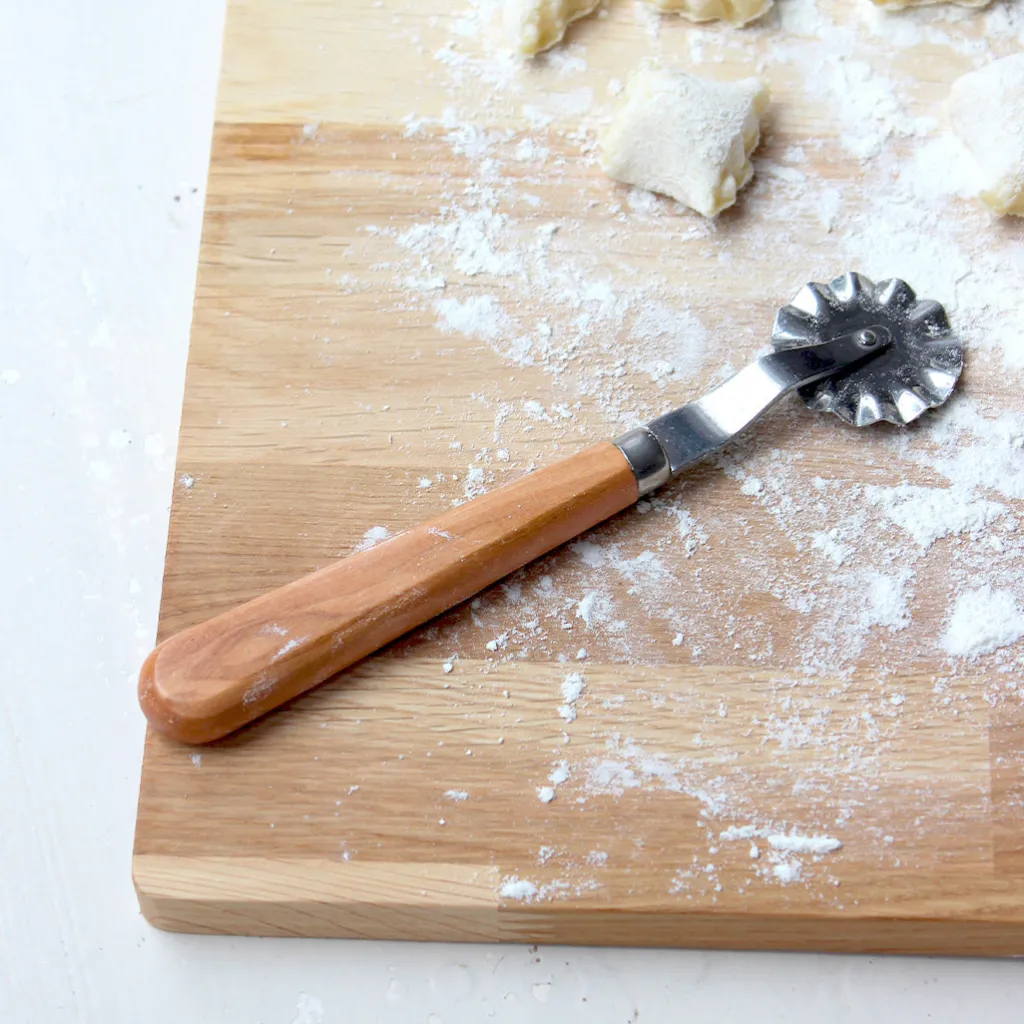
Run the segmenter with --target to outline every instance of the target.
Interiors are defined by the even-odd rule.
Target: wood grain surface
[[[954,577],[975,563],[958,538],[941,539],[924,557],[879,546],[854,564],[827,562],[809,539],[824,528],[821,495],[853,501],[866,485],[934,484],[935,472],[906,458],[940,443],[929,432],[851,431],[793,404],[768,417],[745,447],[555,553],[234,735],[200,749],[148,732],[132,870],[143,913],[162,929],[248,934],[1009,955],[1024,954],[1022,716],[1018,701],[994,700],[986,663],[952,667],[937,648]],[[564,54],[520,72],[486,56],[494,43],[478,12],[355,0],[236,0],[229,6],[160,620],[161,640],[355,552],[375,526],[396,534],[587,446],[694,396],[763,347],[775,309],[803,283],[849,269],[898,274],[856,234],[879,189],[892,187],[912,137],[894,133],[880,162],[851,158],[834,111],[810,93],[795,59],[771,60],[787,27],[781,13],[743,33],[662,20],[658,34],[625,3],[573,27]],[[774,94],[752,188],[713,227],[665,204],[652,209],[601,177],[588,140],[612,106],[606,87],[652,52],[693,62],[700,41],[703,74],[741,78],[764,57]],[[529,258],[502,280],[448,266],[443,291],[419,291],[405,279],[435,272],[408,240],[419,225],[443,223],[458,202],[493,203],[496,175],[516,201],[485,208]],[[634,310],[685,307],[707,336],[705,355],[671,374],[631,356],[616,338],[627,331],[578,290],[608,280],[639,290]],[[857,59],[897,75],[910,114],[928,118],[968,59],[932,39],[892,57],[872,36]],[[468,303],[504,289],[507,316],[563,335],[584,329],[591,349],[525,359],[501,333],[451,331],[441,297]],[[912,571],[909,626],[868,625],[851,641],[847,619],[867,570],[900,571]],[[962,240],[965,261],[1020,233],[963,202],[940,228]],[[961,387],[1010,408],[1016,385],[995,354],[973,350]],[[834,852],[783,857],[771,842],[792,835],[841,839]],[[818,8],[853,34],[866,30],[845,1],[820,0]],[[562,281],[523,291],[521,281],[572,262]],[[562,688],[574,672],[585,686],[574,700]],[[804,186],[784,171],[799,152]],[[870,510],[868,539],[885,530]]]

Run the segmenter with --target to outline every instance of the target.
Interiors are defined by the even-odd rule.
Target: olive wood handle
[[[517,569],[636,502],[639,488],[628,460],[612,442],[603,442],[468,502],[373,547],[350,556],[283,587],[168,638],[149,655],[140,673],[139,701],[149,721],[160,732],[188,744],[216,740],[313,687]]]

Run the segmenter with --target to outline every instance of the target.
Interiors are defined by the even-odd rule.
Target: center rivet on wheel
[[[809,283],[800,290],[791,303],[778,311],[772,334],[772,345],[778,351],[818,345],[830,338],[850,337],[862,355],[859,364],[799,389],[801,397],[811,409],[833,412],[851,425],[864,426],[883,420],[902,426],[914,420],[926,410],[942,404],[952,392],[963,366],[963,350],[940,303],[918,298],[907,283],[897,278],[876,282],[856,272],[849,272],[827,284]]]

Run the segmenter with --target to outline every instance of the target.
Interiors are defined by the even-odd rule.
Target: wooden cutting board
[[[791,403],[725,462],[699,471],[647,502],[241,733],[202,750],[147,736],[134,857],[134,878],[145,917],[166,930],[250,934],[1007,955],[1024,953],[1023,720],[1018,700],[992,700],[988,662],[950,664],[937,646],[967,541],[953,536],[918,554],[868,504],[849,557],[822,558],[836,509],[853,524],[862,485],[935,484],[935,473],[912,459],[942,443],[929,431],[854,431]],[[165,636],[691,397],[764,346],[774,311],[804,281],[843,272],[853,251],[866,273],[899,274],[887,259],[915,233],[913,221],[880,238],[877,259],[857,227],[925,137],[942,131],[926,120],[968,59],[934,35],[891,53],[850,4],[819,0],[815,22],[773,15],[758,29],[697,28],[620,2],[572,30],[569,46],[524,71],[495,56],[491,10],[362,0],[233,0],[227,23],[159,630]],[[763,71],[774,89],[755,185],[716,224],[607,182],[593,163],[592,139],[628,72],[651,53],[722,79]],[[958,232],[964,260],[1016,231],[961,201],[940,230]],[[999,408],[1017,387],[992,352],[974,352],[963,386]],[[813,46],[841,73],[855,83],[845,113],[812,88],[802,61]],[[891,114],[862,68],[897,81],[903,113]],[[905,600],[893,618],[869,593],[890,583]],[[977,41],[983,24],[929,21]],[[561,687],[580,673],[583,695],[567,705]],[[892,121],[878,153],[871,132]]]

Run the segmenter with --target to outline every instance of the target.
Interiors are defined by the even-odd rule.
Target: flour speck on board
[[[787,885],[800,880],[802,873],[802,865],[797,861],[787,861],[778,862],[771,870],[774,877],[783,884]]]
[[[558,710],[561,717],[568,722],[574,721],[577,716],[576,703],[582,695],[585,685],[584,677],[579,673],[574,672],[567,675],[561,685],[561,695],[563,703]]]
[[[517,900],[528,901],[538,894],[538,888],[533,882],[513,876],[505,879],[499,889],[499,895],[504,898]]]
[[[1008,511],[1006,506],[978,496],[972,488],[912,486],[906,483],[890,488],[870,487],[864,492],[870,504],[877,506],[890,521],[903,530],[925,551],[939,539],[950,535],[966,533],[976,536],[985,528]]]
[[[323,1024],[325,1010],[322,1002],[318,997],[305,993],[300,993],[296,1005],[295,1013],[290,1024]]]
[[[837,839],[826,836],[806,836],[790,834],[769,834],[765,836],[767,843],[774,849],[786,853],[798,853],[811,854],[820,856],[841,849],[843,843]]]
[[[962,592],[957,598],[942,641],[942,646],[946,653],[955,656],[970,657],[990,653],[1014,643],[1024,635],[1024,611],[1013,594],[1005,590],[995,590],[990,584],[979,588]]]
[[[462,300],[451,298],[439,300],[436,304],[439,328],[444,331],[450,333],[458,332],[469,337],[478,337],[488,341],[495,341],[501,337],[509,324],[508,318],[491,295],[481,295]]]

